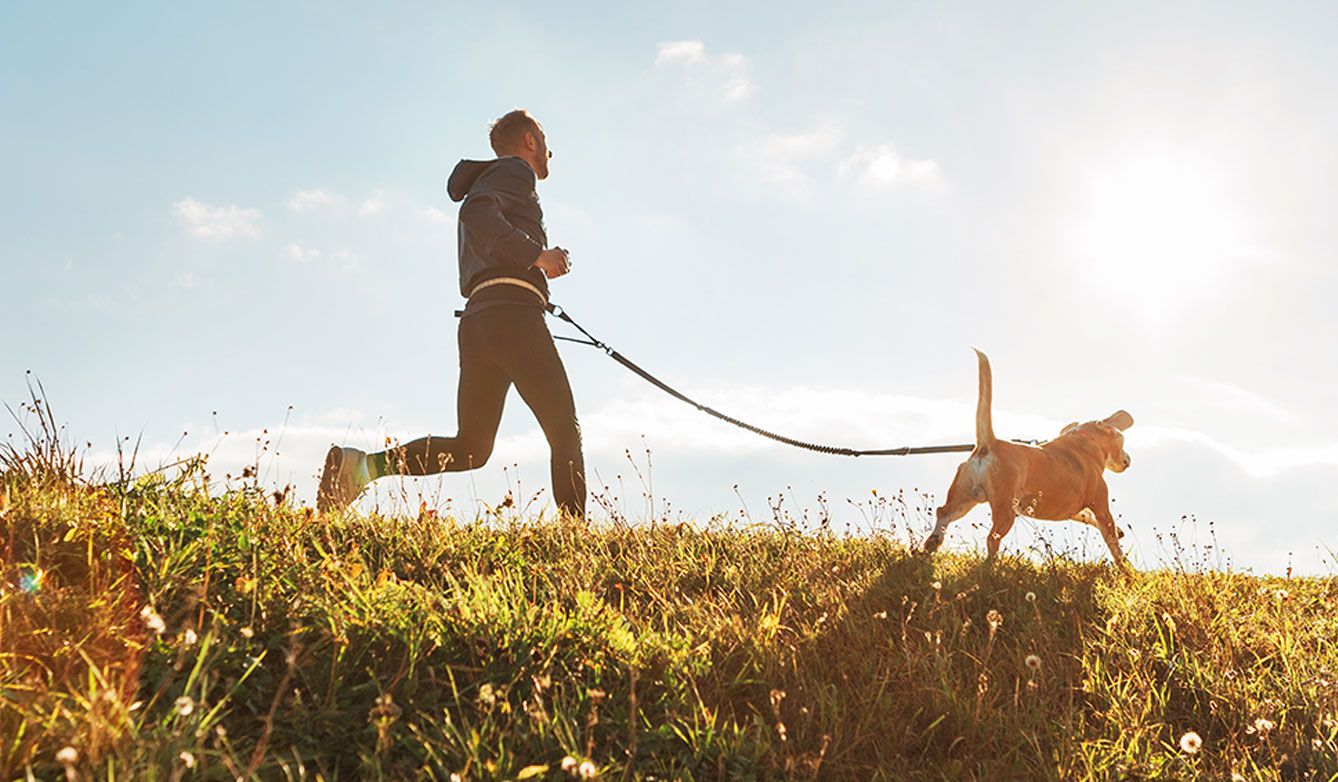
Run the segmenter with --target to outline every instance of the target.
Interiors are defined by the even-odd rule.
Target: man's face
[[[551,155],[546,142],[546,136],[542,128],[538,128],[533,132],[528,134],[534,141],[536,146],[532,162],[538,180],[546,179],[549,173],[549,166],[548,162]]]

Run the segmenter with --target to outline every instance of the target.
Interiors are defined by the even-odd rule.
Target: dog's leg
[[[1088,508],[1085,508],[1071,518],[1072,520],[1084,523],[1100,530],[1101,526],[1092,510]],[[1122,539],[1125,534],[1124,530],[1116,526],[1116,537]]]
[[[931,553],[935,551],[941,546],[948,526],[965,515],[979,503],[971,490],[962,488],[961,471],[959,470],[959,479],[954,481],[948,492],[944,505],[936,509],[936,523],[934,529],[924,543],[923,548],[926,553]]]
[[[1127,564],[1120,545],[1119,540],[1123,533],[1117,527],[1113,517],[1106,502],[1101,502],[1093,511],[1097,521],[1096,525],[1100,531],[1111,553],[1116,564],[1123,569],[1127,569]]]
[[[1016,516],[1016,510],[1010,497],[991,498],[990,504],[992,521],[992,527],[987,538],[987,561],[993,560],[996,556],[1002,540],[1008,533],[1014,524]]]

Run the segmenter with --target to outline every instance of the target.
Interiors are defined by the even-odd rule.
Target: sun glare
[[[1076,250],[1085,283],[1101,285],[1150,317],[1163,317],[1191,294],[1212,291],[1234,251],[1239,247],[1238,222],[1233,216],[1220,185],[1207,171],[1174,159],[1146,157],[1091,177],[1085,205],[1076,224]]]

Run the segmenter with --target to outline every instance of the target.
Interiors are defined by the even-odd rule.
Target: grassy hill
[[[424,512],[416,517],[345,516],[326,520],[256,487],[209,493],[202,464],[189,465],[173,479],[81,480],[75,454],[47,441],[0,457],[0,779],[500,780],[505,779],[1236,779],[1338,779],[1338,581],[1170,571],[1123,573],[1103,564],[1006,558],[989,569],[969,555],[923,557],[887,537],[802,534],[770,526],[611,524],[587,528],[518,515],[470,524]]]

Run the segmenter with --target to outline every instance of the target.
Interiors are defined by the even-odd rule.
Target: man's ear
[[[1127,429],[1133,425],[1134,421],[1131,415],[1127,412],[1123,410],[1118,411],[1101,422],[1122,431]]]

